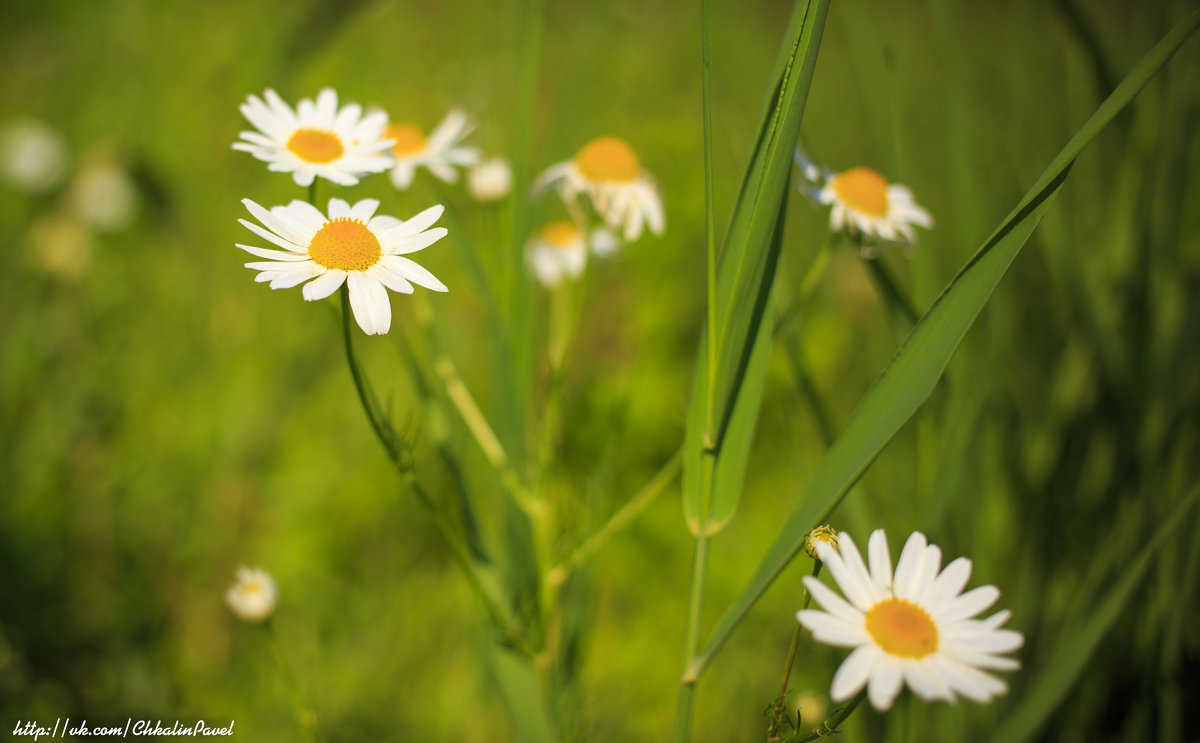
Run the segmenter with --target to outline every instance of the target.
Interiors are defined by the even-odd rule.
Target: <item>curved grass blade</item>
[[[828,8],[828,0],[797,3],[785,38],[793,39],[783,57],[725,239],[717,274],[717,356],[715,384],[709,401],[707,336],[701,341],[688,418],[683,488],[685,517],[694,534],[715,532],[731,517],[740,494],[767,369],[770,346],[769,300],[779,253],[794,144],[798,136]],[[708,438],[715,453],[713,485],[707,492],[703,485],[703,453]],[[707,430],[709,404],[715,431]]]
[[[685,680],[698,678],[750,609],[803,546],[804,535],[839,502],[894,435],[930,395],[956,349],[1044,213],[1080,152],[1133,98],[1200,25],[1200,10],[1180,23],[1142,59],[1053,160],[1026,195],[952,281],[918,323],[860,403],[837,442],[832,447],[756,571],[721,620],[710,641],[685,672]]]
[[[1164,522],[1153,538],[1128,565],[1115,585],[1096,606],[1085,611],[1079,622],[1070,622],[1067,626],[1078,627],[1061,638],[1043,664],[1041,671],[1016,708],[995,731],[990,739],[996,743],[1022,743],[1031,739],[1063,700],[1104,636],[1120,616],[1135,591],[1140,585],[1155,556],[1181,522],[1200,494],[1200,488],[1193,488],[1189,495]]]

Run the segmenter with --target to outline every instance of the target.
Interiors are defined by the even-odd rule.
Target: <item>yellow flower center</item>
[[[242,585],[242,594],[247,598],[251,598],[266,593],[264,585],[258,581],[252,581]]]
[[[594,182],[633,182],[640,172],[640,163],[630,146],[623,140],[616,137],[606,136],[590,140],[575,156],[574,163],[579,172],[587,179]]]
[[[540,233],[541,241],[552,247],[561,250],[570,249],[576,247],[581,237],[581,231],[574,223],[568,220],[558,220],[545,226]]]
[[[305,128],[296,130],[289,139],[286,148],[306,162],[322,164],[337,160],[343,155],[344,149],[340,138],[334,133],[322,130]]]
[[[921,607],[902,599],[890,598],[876,603],[866,614],[866,629],[878,646],[891,655],[909,658],[922,658],[936,651],[938,644],[938,630],[929,614]]]
[[[380,243],[374,234],[360,221],[347,218],[339,218],[326,223],[313,238],[308,249],[309,257],[318,264],[326,268],[350,271],[363,271],[376,264],[382,255]]]
[[[411,155],[423,151],[427,145],[427,140],[420,128],[409,122],[397,122],[388,124],[384,138],[394,140],[392,151],[397,156]]]
[[[851,208],[871,216],[882,217],[888,213],[887,180],[873,170],[863,167],[857,167],[838,174],[833,179],[832,186],[839,200]]]

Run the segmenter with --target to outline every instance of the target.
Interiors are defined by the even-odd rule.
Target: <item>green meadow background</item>
[[[49,1],[5,3],[0,13],[0,128],[29,117],[49,123],[68,141],[74,173],[98,158],[126,169],[140,194],[136,220],[118,231],[90,232],[74,213],[72,181],[41,195],[0,183],[0,733],[27,719],[234,721],[238,739],[299,740],[289,696],[262,628],[236,621],[222,599],[238,564],[267,567],[281,588],[274,627],[324,740],[503,741],[519,739],[491,668],[484,616],[428,515],[398,481],[361,412],[343,359],[336,300],[313,304],[255,283],[235,242],[259,242],[238,224],[244,196],[270,206],[306,196],[292,181],[229,147],[246,124],[237,105],[270,86],[292,103],[325,87],[428,128],[459,106],[479,124],[467,142],[511,158],[521,115],[517,84],[525,6],[513,0],[226,3]],[[886,716],[862,706],[847,723],[845,740],[978,741],[1000,730],[1012,741],[1200,741],[1199,510],[1175,510],[1200,481],[1200,48],[1193,39],[1080,157],[1055,202],[959,349],[936,393],[871,467],[831,520],[864,544],[871,528],[887,528],[895,556],[910,530],[975,563],[972,585],[996,584],[1026,641],[1009,695],[988,706],[924,704],[907,692]],[[544,347],[550,295],[531,284],[534,349],[527,443],[546,460],[536,479],[559,512],[553,552],[564,556],[625,502],[680,448],[705,308],[705,234],[698,4],[617,0],[545,4],[528,166],[535,173],[603,133],[627,138],[658,181],[668,216],[665,236],[646,236],[614,261],[595,260],[571,296],[579,317],[563,370],[561,430],[547,439],[538,426],[549,385]],[[801,132],[808,154],[835,170],[864,164],[911,188],[936,221],[908,257],[889,249],[880,261],[922,313],[1119,80],[1196,2],[833,0]],[[803,317],[780,321],[745,489],[733,521],[712,540],[702,637],[740,590],[838,432],[908,330],[856,250],[836,250]],[[676,482],[586,565],[563,621],[578,628],[549,705],[563,741],[653,741],[671,733],[681,664],[692,555]],[[482,207],[421,173],[413,190],[397,194],[383,176],[322,194],[382,200],[381,212],[405,218],[436,202],[452,206],[451,235],[417,256],[451,291],[427,296],[445,349],[496,429],[505,429],[485,300],[462,258],[467,249],[499,277],[511,244],[512,203]],[[801,555],[749,615],[698,686],[694,741],[763,741],[811,560]],[[790,3],[712,1],[711,30],[716,228],[723,231],[750,151]],[[427,358],[412,297],[394,296],[391,334],[355,340],[379,393],[416,439],[416,475],[434,495],[453,486],[431,440],[449,427],[483,520],[497,521],[494,474],[463,432],[421,403],[404,352]],[[827,213],[792,192],[778,280],[782,298],[793,296],[827,236]],[[790,688],[824,695],[845,651],[802,642]],[[1055,703],[1047,723],[1021,732],[998,726],[1038,698]],[[1143,573],[1128,570],[1164,523],[1174,525]],[[539,221],[563,216],[550,195],[533,210]]]

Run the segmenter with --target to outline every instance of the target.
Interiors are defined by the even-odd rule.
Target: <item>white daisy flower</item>
[[[934,223],[928,211],[916,204],[911,190],[900,184],[889,184],[884,177],[869,168],[856,167],[829,176],[816,195],[817,202],[832,205],[829,228],[835,232],[845,231],[854,235],[910,245],[915,242],[914,225],[929,229]]]
[[[641,168],[639,160],[629,145],[619,137],[605,136],[590,141],[570,160],[550,166],[536,179],[535,192],[555,182],[560,196],[577,221],[584,221],[578,201],[580,195],[585,194],[601,219],[612,228],[623,228],[623,238],[629,242],[637,240],[646,224],[654,235],[661,235],[666,224],[660,196],[652,176]]]
[[[238,567],[236,571],[236,582],[226,592],[226,602],[235,615],[244,621],[257,622],[267,619],[274,611],[277,603],[278,593],[276,583],[266,570],[259,568]]]
[[[248,198],[242,202],[263,227],[243,219],[238,222],[283,251],[239,244],[240,249],[269,260],[246,263],[246,267],[259,271],[255,282],[270,282],[271,289],[290,288],[307,281],[301,293],[308,302],[323,299],[348,283],[350,305],[358,325],[369,335],[388,333],[391,320],[391,305],[386,289],[411,295],[414,284],[442,293],[448,289],[426,269],[404,256],[429,246],[447,234],[445,227],[430,228],[444,212],[441,205],[431,207],[405,222],[390,216],[373,216],[380,202],[373,199],[361,200],[352,206],[342,199],[331,198],[327,216],[307,202],[297,201],[268,210]]]
[[[291,172],[296,185],[309,186],[317,175],[340,185],[355,185],[362,175],[386,171],[392,164],[385,151],[392,145],[383,135],[387,114],[374,113],[363,116],[361,105],[349,104],[339,108],[335,91],[326,87],[319,93],[316,100],[302,99],[294,112],[271,88],[265,91],[265,101],[251,94],[240,109],[243,114],[259,131],[243,131],[233,148],[251,153],[257,159],[269,163],[269,171]]]
[[[610,246],[618,244],[615,236],[604,227],[597,227],[588,234],[577,224],[570,220],[558,220],[545,225],[530,241],[527,247],[527,259],[530,269],[543,285],[550,289],[558,286],[564,278],[576,279],[582,274],[586,265],[589,248],[599,255],[611,255]]]
[[[506,160],[500,157],[495,157],[481,162],[469,171],[467,184],[469,192],[474,199],[482,203],[486,203],[498,201],[508,196],[512,187],[512,173],[511,168]]]
[[[481,157],[477,148],[460,146],[459,142],[473,130],[465,113],[456,109],[449,112],[443,120],[428,136],[416,125],[408,121],[388,123],[385,135],[394,142],[390,151],[395,163],[390,172],[391,181],[396,188],[404,191],[411,185],[418,167],[425,166],[434,176],[447,183],[457,182],[458,174],[454,166],[467,167],[477,164]]]
[[[905,683],[922,699],[954,701],[957,694],[981,703],[1008,691],[1004,683],[980,669],[1015,670],[1020,666],[1014,659],[998,656],[1021,648],[1024,638],[1019,632],[1000,628],[1012,614],[1002,610],[985,619],[974,619],[999,599],[999,590],[987,584],[962,594],[971,573],[971,562],[962,556],[940,570],[942,556],[939,547],[927,544],[925,536],[916,531],[907,539],[894,574],[885,533],[881,528],[872,533],[868,545],[869,571],[848,533],[839,536],[840,552],[824,542],[816,545],[821,559],[844,594],[845,600],[814,577],[804,577],[804,585],[825,610],[801,610],[796,617],[823,644],[855,648],[834,675],[830,696],[836,704],[850,699],[865,687],[872,705],[879,711],[889,709]]]
[[[21,120],[8,125],[0,135],[0,173],[7,181],[28,191],[38,193],[47,191],[60,183],[67,172],[69,162],[67,145],[59,133],[48,125],[37,120]]]

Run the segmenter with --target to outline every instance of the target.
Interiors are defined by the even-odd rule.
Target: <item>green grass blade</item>
[[[751,579],[723,617],[708,644],[687,671],[688,677],[698,677],[752,606],[802,548],[805,533],[833,509],[899,429],[928,398],[954,352],[1049,205],[1079,153],[1131,100],[1200,24],[1200,10],[1175,27],[1137,65],[1062,150],[1010,214],[945,289],[904,342],[862,401],[834,446],[830,450]]]
[[[727,233],[717,274],[717,372],[711,402],[708,398],[708,341],[702,340],[689,410],[684,483],[685,517],[694,533],[717,531],[733,514],[740,492],[764,383],[770,347],[768,313],[771,288],[779,253],[794,144],[797,139],[828,8],[828,0],[798,3],[789,26],[789,51],[779,71]],[[705,493],[702,472],[702,448],[710,403],[715,430],[711,432],[716,449],[714,488]]]
[[[1022,743],[1031,739],[1057,708],[1082,672],[1088,660],[1108,631],[1120,616],[1135,591],[1140,585],[1154,558],[1200,495],[1200,488],[1193,488],[1191,494],[1179,505],[1137,557],[1129,563],[1118,581],[1098,604],[1083,612],[1078,622],[1068,622],[1067,626],[1074,627],[1055,644],[1049,657],[1045,659],[1040,672],[1016,708],[995,731],[990,739],[996,743]]]

